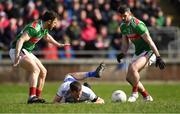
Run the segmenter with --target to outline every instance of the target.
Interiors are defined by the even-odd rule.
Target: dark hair
[[[53,11],[49,11],[45,12],[46,13],[42,16],[42,20],[45,21],[54,20],[55,18],[59,18],[58,14]]]
[[[71,83],[70,86],[70,90],[72,91],[76,91],[77,92],[81,90],[81,84],[77,81],[75,81]]]
[[[117,11],[121,14],[124,14],[126,12],[130,12],[130,8],[125,5],[121,5],[123,6],[119,6]]]

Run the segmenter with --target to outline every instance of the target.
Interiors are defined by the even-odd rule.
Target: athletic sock
[[[42,90],[41,90],[37,88],[36,91],[36,96],[39,97],[41,96]]]
[[[133,93],[138,92],[138,87],[136,86],[135,85],[132,89],[132,91]]]
[[[87,72],[85,75],[85,77],[95,77],[96,75],[96,71],[91,71],[93,72]]]
[[[141,92],[140,92],[143,97],[147,97],[149,95],[147,91],[145,90]]]
[[[36,87],[30,87],[29,90],[29,96],[31,97],[36,96]]]
[[[136,84],[134,87],[133,85],[132,92],[133,93],[137,93],[138,91],[138,86]]]

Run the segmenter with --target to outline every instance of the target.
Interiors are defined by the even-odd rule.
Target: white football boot
[[[135,102],[139,96],[138,93],[139,92],[133,92],[131,96],[128,98],[128,102]]]
[[[149,95],[143,98],[145,102],[152,102],[153,100],[153,98]]]

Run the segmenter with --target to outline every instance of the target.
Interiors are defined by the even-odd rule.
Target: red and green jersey
[[[143,38],[140,36],[146,32],[148,32],[148,30],[145,24],[141,21],[134,17],[132,17],[129,24],[127,24],[124,22],[121,23],[120,27],[122,35],[125,35],[126,37],[126,38],[130,39],[135,46],[135,54],[138,55],[142,53],[144,51],[149,51],[151,50],[147,42],[145,42]]]
[[[28,52],[32,52],[32,51],[35,47],[36,43],[43,37],[46,35],[47,35],[48,31],[47,29],[43,29],[43,25],[42,22],[43,24],[42,20],[36,20],[31,23],[25,26],[23,30],[18,34],[15,40],[14,42],[13,40],[12,47],[12,48],[16,48],[16,43],[19,38],[21,38],[22,34],[25,32],[27,32],[30,37],[30,40],[29,40],[25,42],[24,43],[22,47],[22,49],[26,49]]]

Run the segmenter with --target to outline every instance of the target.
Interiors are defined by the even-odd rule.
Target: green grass
[[[171,83],[163,83],[153,84],[149,83],[145,84],[146,87],[149,92],[153,96],[154,100],[154,102],[152,102],[146,103],[142,101],[142,97],[140,97],[136,103],[112,103],[111,100],[111,95],[114,90],[120,89],[126,92],[127,95],[129,95],[131,90],[130,86],[128,84],[106,83],[96,83],[92,85],[92,87],[96,94],[104,99],[106,103],[102,105],[94,104],[93,103],[87,104],[86,103],[72,104],[26,104],[27,99],[28,95],[28,88],[27,84],[1,84],[0,87],[0,113],[29,113],[33,112],[33,113],[37,112],[42,113],[42,112],[51,113],[116,113],[120,112],[127,113],[144,113],[148,112],[155,113],[176,113],[180,112],[180,84],[176,83],[175,84]],[[51,102],[56,92],[59,85],[59,83],[46,83],[43,93],[44,98],[49,102]]]

